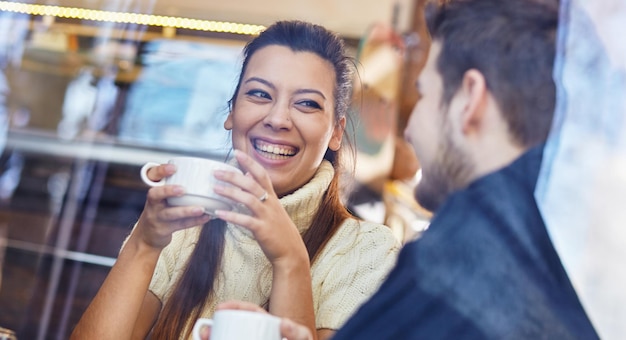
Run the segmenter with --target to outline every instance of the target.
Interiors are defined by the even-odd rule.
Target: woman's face
[[[258,50],[250,58],[230,113],[224,125],[226,129],[232,130],[232,140],[234,148],[242,151],[251,156],[266,169],[272,181],[276,194],[280,197],[295,191],[311,179],[322,161],[327,148],[339,150],[346,118],[342,118],[337,124],[334,114],[335,100],[333,93],[336,79],[333,65],[315,54],[308,52],[295,52],[285,46],[271,45]]]

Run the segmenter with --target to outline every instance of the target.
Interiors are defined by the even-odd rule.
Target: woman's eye
[[[310,100],[304,100],[297,103],[298,105],[308,107],[306,108],[321,109],[321,105],[319,105],[316,101]]]
[[[271,99],[271,97],[267,92],[260,90],[250,90],[246,92],[246,95],[260,98]]]

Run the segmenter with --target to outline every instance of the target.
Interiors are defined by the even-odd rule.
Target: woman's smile
[[[281,144],[272,143],[265,140],[262,140],[257,138],[252,141],[254,148],[262,157],[270,159],[275,160],[287,159],[296,155],[298,151],[298,148],[292,146]]]

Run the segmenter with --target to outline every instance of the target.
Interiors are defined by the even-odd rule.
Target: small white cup
[[[194,340],[204,340],[201,334],[206,327],[210,328],[211,340],[281,340],[280,327],[281,318],[267,314],[255,312],[239,310],[219,310],[214,313],[213,319],[203,318],[198,319],[195,324],[192,333]]]
[[[175,157],[167,162],[175,165],[177,169],[173,175],[157,182],[150,180],[147,176],[147,172],[151,168],[161,164],[150,162],[145,164],[141,169],[140,173],[142,181],[150,186],[175,185],[179,185],[183,187],[185,191],[185,195],[178,197],[171,197],[167,199],[169,205],[176,206],[188,206],[193,205],[202,206],[207,214],[214,215],[215,210],[240,210],[238,203],[215,193],[213,187],[217,184],[227,186],[230,184],[219,181],[213,175],[214,170],[221,170],[242,173],[238,168],[222,162],[208,159],[192,157]]]

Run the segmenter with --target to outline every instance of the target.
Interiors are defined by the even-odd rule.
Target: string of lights
[[[256,25],[239,23],[205,20],[180,17],[135,13],[109,11],[70,7],[34,4],[28,4],[16,2],[4,1],[0,1],[0,11],[28,14],[38,16],[47,16],[96,21],[135,24],[142,25],[167,27],[224,33],[229,33],[247,35],[256,35],[266,27],[260,25]]]

